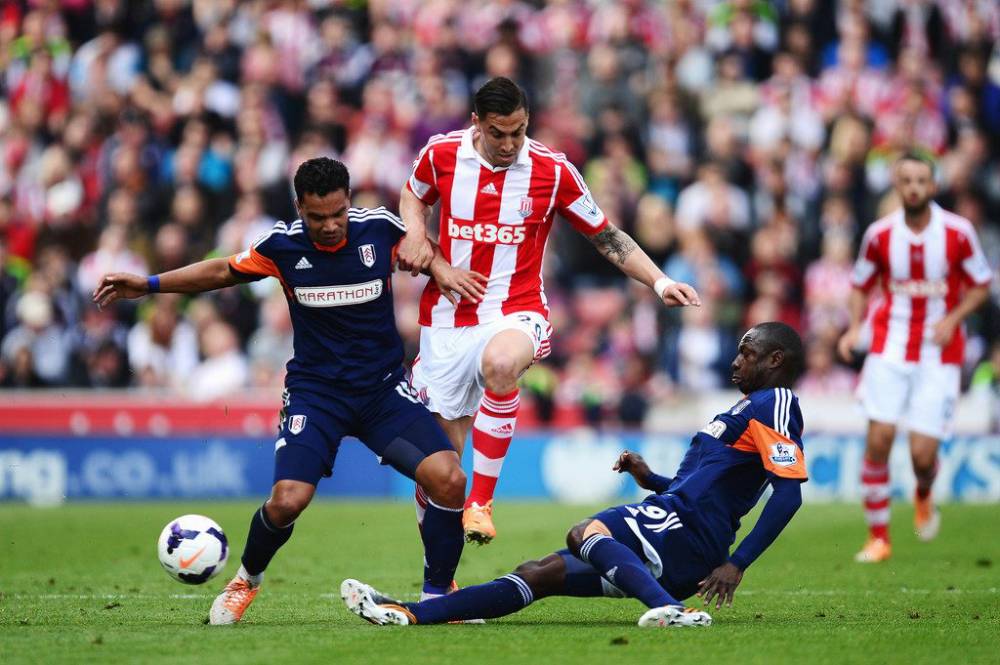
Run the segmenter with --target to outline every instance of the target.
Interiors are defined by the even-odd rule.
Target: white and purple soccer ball
[[[170,576],[183,583],[197,585],[206,582],[222,571],[227,561],[229,550],[227,539],[221,527],[210,518],[195,514],[187,514],[170,521],[161,532],[158,542],[158,555],[160,563]]]

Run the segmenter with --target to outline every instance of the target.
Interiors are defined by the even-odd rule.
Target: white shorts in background
[[[865,362],[857,392],[869,419],[880,422],[900,425],[910,431],[941,439],[951,435],[955,406],[960,390],[960,366],[938,362],[902,363],[884,359],[881,355],[869,354]]]
[[[476,414],[484,391],[484,382],[481,366],[482,354],[489,341],[499,332],[510,329],[522,331],[532,340],[535,361],[550,355],[551,326],[544,316],[535,312],[521,312],[510,314],[490,323],[460,327],[421,327],[420,350],[413,366],[412,384],[429,410],[449,420]]]

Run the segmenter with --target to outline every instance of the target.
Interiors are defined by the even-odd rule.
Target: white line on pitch
[[[758,595],[795,596],[824,596],[883,595],[894,591],[863,589],[809,589],[789,590],[757,589],[736,592],[738,596]],[[996,587],[972,590],[954,589],[917,589],[904,587],[897,590],[901,594],[914,594],[951,593],[959,594],[966,593],[976,594],[980,593],[993,594],[1000,592]],[[340,599],[339,594],[329,593],[321,593],[319,598],[328,599]]]
[[[23,599],[58,600],[69,599],[92,600],[123,600],[146,599],[179,599],[183,600],[192,599],[211,599],[215,595],[191,594],[165,594],[161,595],[145,594],[73,594],[47,593],[45,594],[5,594],[3,598]]]
[[[4,594],[1,599],[23,600],[27,599],[50,600],[160,600],[164,599],[179,600],[211,600],[215,594],[86,594],[45,593],[41,594]],[[851,589],[808,589],[790,590],[753,589],[736,592],[740,596],[765,595],[790,596],[829,596],[882,595],[893,590]],[[905,594],[922,594],[943,593],[962,594],[966,593],[977,594],[1000,594],[1000,588],[994,587],[973,590],[965,589],[923,589],[902,587],[897,592]],[[317,596],[322,599],[340,599],[339,593],[321,593]]]
[[[797,590],[780,590],[759,589],[755,590],[737,591],[739,595],[771,595],[794,596],[825,596],[856,595],[883,595],[892,590],[852,589],[824,590],[801,589]],[[1000,589],[994,587],[974,590],[962,589],[921,589],[904,587],[897,590],[899,593],[910,594],[953,593],[979,593],[996,594]]]

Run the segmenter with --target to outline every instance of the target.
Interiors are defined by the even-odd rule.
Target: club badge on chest
[[[376,254],[374,244],[365,244],[358,247],[361,262],[365,267],[370,268],[374,266],[376,259]]]
[[[518,212],[522,218],[526,218],[530,216],[532,212],[532,197],[526,195],[521,197]]]

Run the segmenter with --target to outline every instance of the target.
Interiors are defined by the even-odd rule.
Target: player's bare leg
[[[310,502],[315,492],[315,486],[309,483],[292,480],[280,480],[273,486],[271,498],[254,514],[240,568],[236,575],[215,599],[210,610],[209,620],[211,625],[226,625],[239,622],[259,591],[264,570],[275,553],[290,537],[293,523]]]
[[[939,439],[925,434],[910,432],[910,451],[916,482],[914,498],[914,530],[919,539],[926,542],[936,537],[940,527],[940,514],[933,502],[931,495],[932,486],[938,471],[938,457]]]
[[[441,507],[457,510],[463,507],[465,493],[466,477],[461,467],[457,453],[449,451],[441,451],[428,456],[417,466],[415,474],[416,480],[425,490],[429,499]]]
[[[472,421],[471,416],[450,420],[443,418],[440,414],[434,413],[435,420],[444,432],[460,458]],[[421,485],[420,480],[422,474],[416,478],[415,489],[415,505],[418,529],[426,548],[426,543],[423,527],[429,503],[428,491]],[[464,502],[465,479],[463,472],[462,489],[462,498],[455,507],[461,511]],[[441,594],[432,591],[422,590],[421,595],[422,599],[436,596]],[[456,582],[452,579],[449,589],[457,588]],[[381,595],[377,591],[373,591],[377,599]],[[461,470],[459,458],[459,470]],[[425,573],[429,571],[425,567]]]
[[[466,477],[461,467],[459,456],[455,451],[439,451],[423,459],[417,467],[414,475],[419,487],[426,493],[427,504],[421,527],[421,536],[424,546],[424,582],[420,597],[427,598],[442,595],[455,586],[454,577],[463,550],[464,540],[461,520],[465,495]]]
[[[460,458],[464,447],[464,443],[472,423],[472,417],[468,416],[451,421],[445,419],[438,414],[434,414],[436,420],[448,437]],[[427,509],[429,497],[423,487],[418,482],[415,496],[418,524],[423,539],[423,524]],[[441,594],[421,590],[421,600],[432,598]],[[459,589],[457,583],[453,578],[447,592],[451,593]],[[465,621],[465,623],[482,623],[481,618]],[[463,472],[462,497],[464,504],[465,477]],[[373,590],[376,598],[382,594]]]
[[[438,423],[444,431],[452,445],[461,457],[463,454],[465,442],[472,427],[473,421],[473,416],[465,416],[452,420],[445,419],[439,414],[434,414]]]
[[[869,530],[869,537],[862,549],[855,556],[856,561],[864,563],[873,563],[887,560],[892,555],[888,530],[890,511],[889,478],[888,459],[896,432],[895,424],[870,421],[868,429],[862,472],[863,499],[865,515]]]
[[[488,544],[497,533],[492,520],[493,496],[503,462],[513,436],[519,403],[518,378],[533,363],[535,351],[531,338],[521,330],[501,330],[489,340],[479,363],[485,386],[484,398],[474,419],[472,437],[474,453],[474,466],[473,483],[465,503],[464,527],[467,541]]]
[[[439,414],[433,413],[434,417],[461,459],[464,449],[464,445],[472,425],[472,416],[461,417],[455,420],[447,420]],[[422,528],[427,506],[427,494],[425,489],[418,483],[415,488],[415,505],[418,529]]]

